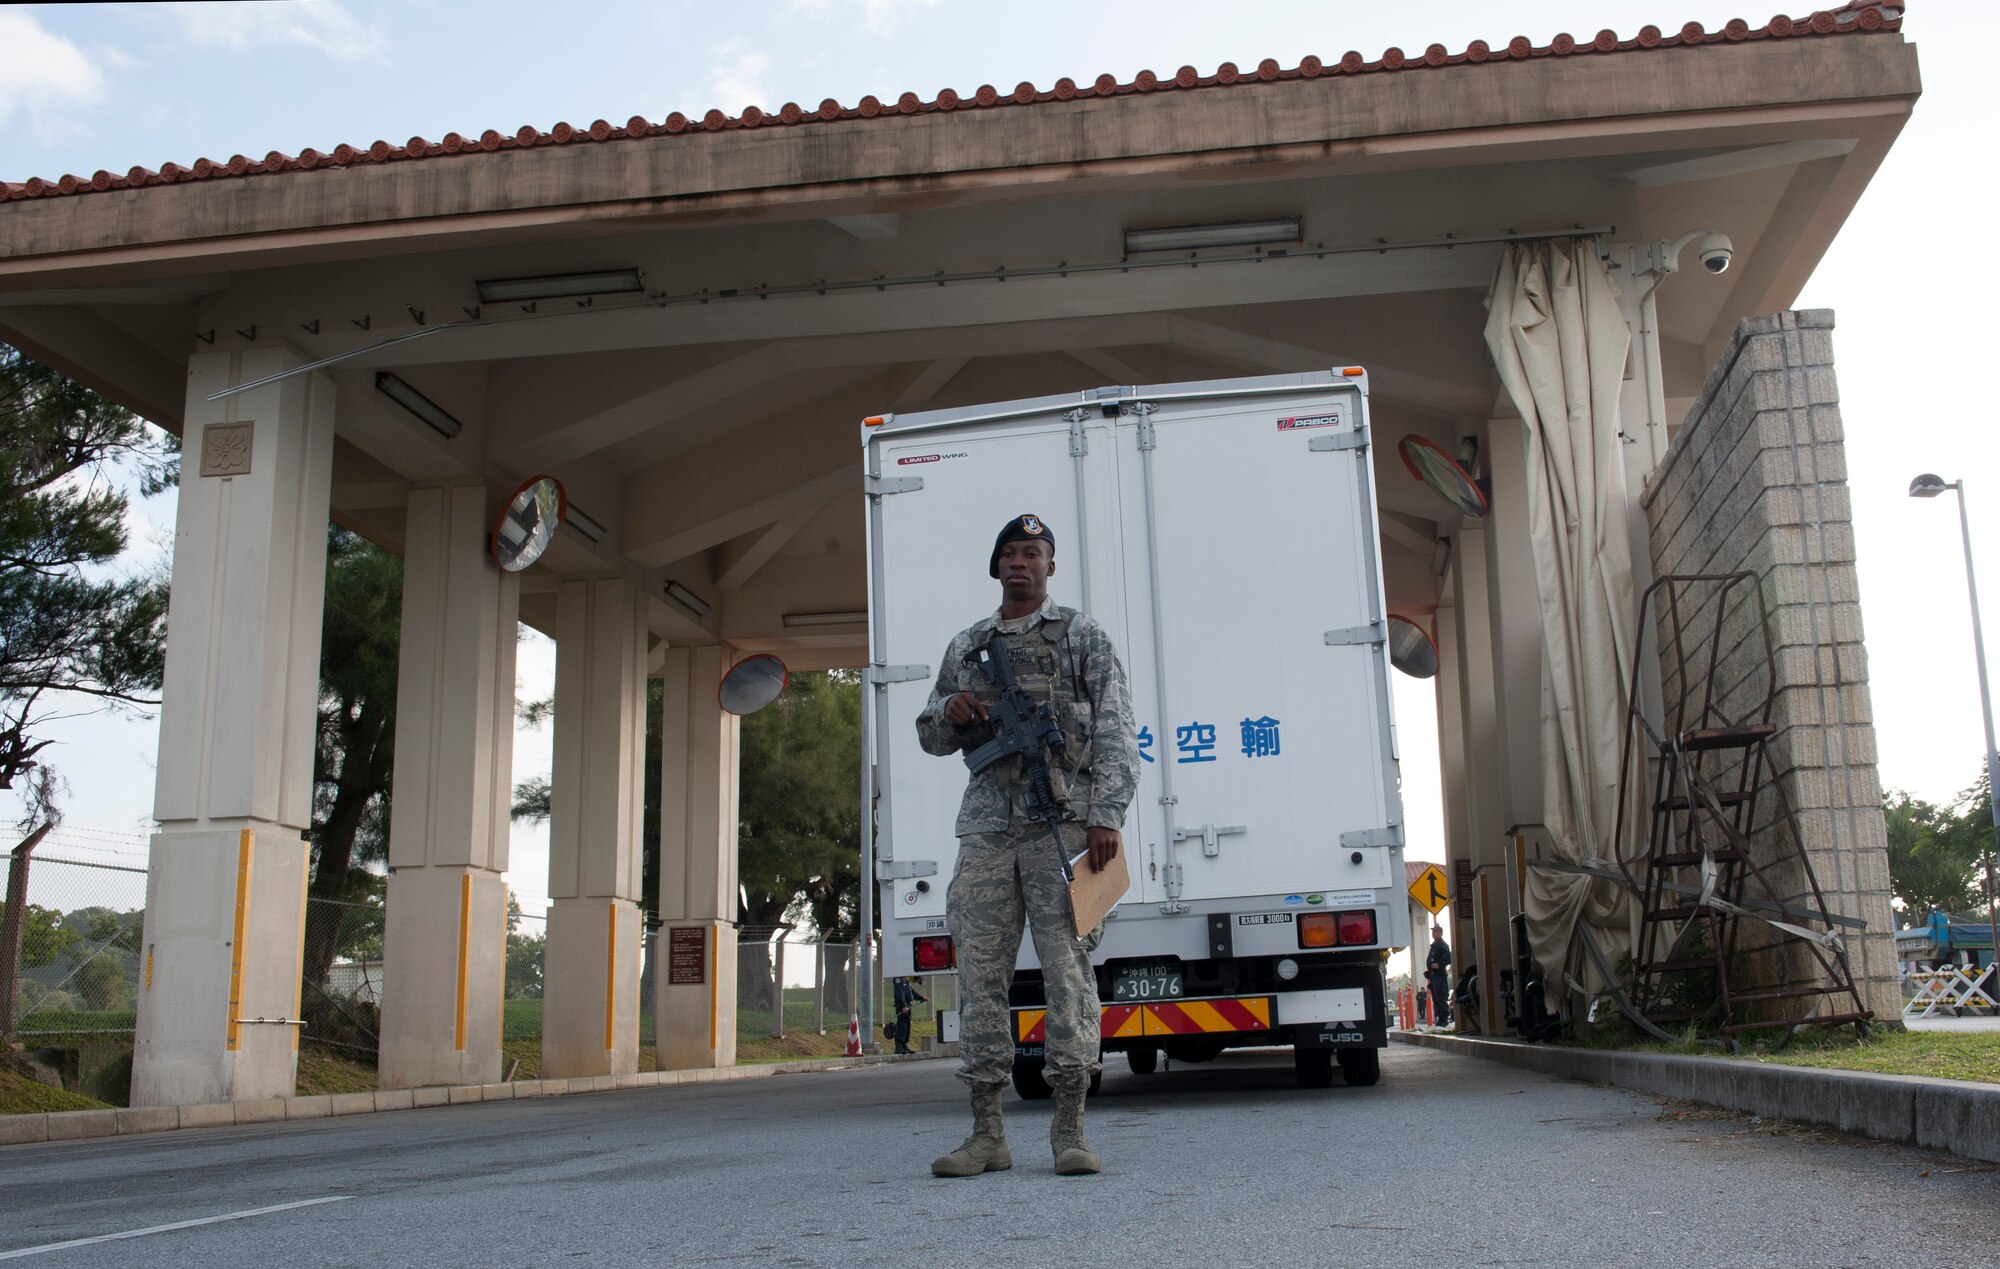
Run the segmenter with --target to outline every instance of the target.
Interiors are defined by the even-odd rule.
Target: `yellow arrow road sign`
[[[1449,901],[1446,874],[1435,864],[1427,866],[1409,886],[1411,898],[1435,916]]]

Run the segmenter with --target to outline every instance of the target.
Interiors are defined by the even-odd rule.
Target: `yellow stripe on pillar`
[[[304,960],[307,926],[307,903],[309,891],[309,868],[302,868],[300,880],[300,912],[298,930],[298,964],[295,979],[294,1007],[291,1016],[293,1022],[289,1029],[291,1033],[291,1046],[294,1052],[298,1051],[304,1024],[302,1017]]]
[[[466,1048],[471,892],[472,880],[470,873],[461,875],[461,884],[455,1015],[455,1051],[463,1052]]]
[[[617,905],[615,901],[607,905],[607,967],[604,1030],[604,1048],[608,1051],[614,1047],[615,1025],[617,935],[616,931]]]
[[[239,859],[231,952],[231,975],[226,1034],[226,1051],[236,1051],[239,1047],[245,965],[245,941],[251,882],[254,836],[252,830],[245,829],[240,832]]]

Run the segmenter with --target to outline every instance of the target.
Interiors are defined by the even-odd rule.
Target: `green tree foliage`
[[[393,762],[403,562],[343,528],[329,526],[319,703],[314,765],[313,859],[310,898],[380,906],[383,876],[366,866],[386,862]],[[308,924],[305,972],[307,982],[323,985],[336,954],[367,960],[370,945],[379,956],[380,916],[321,903]]]
[[[852,938],[859,898],[859,800],[856,773],[860,740],[860,682],[854,673],[796,673],[776,703],[743,719],[740,744],[738,873],[743,892],[739,917],[745,941],[739,950],[739,999],[747,1005],[769,999],[772,972],[767,941],[774,926],[808,916],[822,936]],[[828,971],[838,980],[832,959]]]
[[[50,964],[74,948],[81,940],[79,933],[65,924],[63,913],[31,903],[26,906],[21,932],[21,958],[19,964],[22,969],[36,969]],[[7,905],[0,901],[0,920],[4,920]]]
[[[136,472],[141,493],[152,493],[174,482],[179,445],[135,416],[4,345],[0,345],[0,789],[12,789],[39,766],[38,754],[49,742],[33,735],[57,700],[148,705],[162,675],[167,588],[160,577],[117,579],[105,575],[127,544],[127,497],[115,481],[120,471]],[[44,774],[39,790],[45,801],[53,789]]]
[[[1993,830],[1985,773],[1944,808],[1893,790],[1884,799],[1892,893],[1908,919],[1921,922],[1933,907],[1950,914],[1965,914],[1984,907],[1985,853],[1993,848]]]
[[[508,900],[508,917],[506,945],[505,996],[510,999],[525,998],[538,998],[542,997],[546,946],[546,933],[539,927],[533,935],[523,932],[523,914],[518,902],[510,893]]]

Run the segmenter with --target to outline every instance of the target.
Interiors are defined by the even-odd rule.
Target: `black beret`
[[[1051,558],[1055,550],[1055,540],[1052,532],[1041,518],[1032,514],[1022,514],[1008,521],[1003,527],[996,538],[989,561],[989,576],[998,579],[998,558],[1001,548],[1008,542],[1018,540],[1044,541],[1049,545]]]

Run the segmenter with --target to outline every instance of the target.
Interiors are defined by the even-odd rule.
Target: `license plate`
[[[1117,969],[1114,974],[1112,1000],[1117,1003],[1138,1003],[1179,1000],[1184,996],[1183,974],[1180,967],[1152,966]]]

